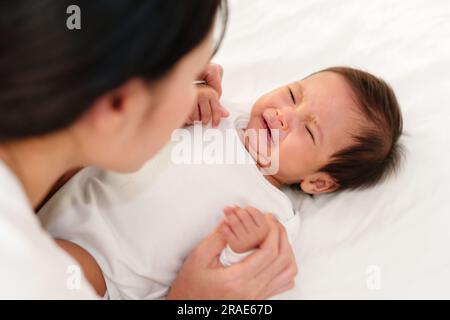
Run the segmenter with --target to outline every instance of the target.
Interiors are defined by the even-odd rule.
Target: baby
[[[402,118],[400,109],[393,90],[382,80],[360,70],[343,67],[334,67],[316,73],[300,81],[291,83],[262,96],[253,107],[246,130],[257,129],[267,130],[270,136],[273,129],[278,129],[280,133],[276,144],[278,156],[281,161],[278,172],[272,175],[266,175],[267,180],[278,188],[288,185],[310,194],[329,193],[337,190],[365,188],[374,185],[398,166],[400,155],[400,147],[398,141],[402,131]],[[222,230],[230,246],[238,251],[246,251],[260,243],[267,231],[266,227],[258,228],[258,223],[247,218],[245,224],[226,212],[225,224]],[[207,123],[211,117],[213,123],[221,115],[226,115],[219,103],[204,103],[206,99],[199,99],[198,109],[194,111],[189,121],[200,120]],[[239,244],[237,239],[247,239],[244,231],[251,228],[253,241],[246,240]],[[214,99],[214,90],[206,86],[203,90],[209,91],[210,101]],[[270,154],[272,143],[268,143],[265,152]],[[257,141],[254,149],[258,150],[261,143]],[[246,149],[252,148],[247,140]],[[208,97],[208,92],[203,92],[203,96]]]
[[[282,191],[285,186],[313,195],[341,190],[364,188],[375,184],[398,166],[400,153],[398,140],[402,130],[401,112],[393,91],[384,81],[360,70],[339,67],[324,70],[270,92],[262,97],[254,104],[250,115],[235,115],[218,123],[220,118],[228,113],[218,103],[218,95],[211,87],[203,86],[199,89],[197,105],[189,121],[202,120],[205,124],[211,120],[216,128],[203,131],[200,124],[181,129],[189,139],[178,139],[174,133],[173,141],[138,172],[130,175],[117,174],[87,167],[68,182],[40,211],[39,216],[45,228],[56,238],[63,249],[76,258],[85,255],[93,258],[98,265],[98,272],[87,270],[91,283],[105,283],[108,296],[113,299],[124,298],[151,299],[164,297],[184,260],[195,245],[221,221],[220,230],[228,245],[221,254],[220,261],[227,266],[243,259],[263,242],[268,232],[267,220],[271,215],[263,215],[249,206],[271,213],[285,226],[292,242],[299,228],[299,216],[288,197]],[[219,152],[223,159],[232,153],[250,160],[226,162],[192,161],[192,157],[180,156],[180,150],[189,150],[198,142],[212,141],[209,130],[222,135],[227,143],[234,141]],[[214,141],[204,149],[212,150],[221,143]],[[230,202],[239,207],[229,207]],[[254,131],[264,134],[252,135]]]

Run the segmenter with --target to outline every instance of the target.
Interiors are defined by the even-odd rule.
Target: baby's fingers
[[[230,228],[239,240],[243,240],[246,238],[247,232],[244,226],[241,221],[238,217],[236,212],[232,212],[232,213],[225,212],[226,220],[227,223]]]
[[[248,207],[246,208],[249,214],[252,218],[257,226],[261,228],[268,229],[268,223],[266,219],[266,215],[262,213],[257,209],[252,207]]]
[[[193,110],[190,117],[189,116],[188,123],[193,123],[195,121],[200,121],[200,106],[198,105],[196,105]]]
[[[221,106],[218,100],[213,98],[213,99],[210,100],[210,102],[212,109],[213,114],[212,115],[212,125],[213,127],[217,127],[219,124],[222,117],[227,117],[229,114],[227,110]]]
[[[200,102],[200,114],[201,120],[203,124],[206,124],[210,122],[212,117],[212,109],[210,104],[208,100],[205,100]]]
[[[222,106],[220,107],[221,109],[222,117],[228,117],[230,114],[228,110]]]
[[[239,241],[239,240],[236,236],[233,231],[230,227],[227,222],[224,221],[219,228],[219,230],[222,235],[227,243],[235,243]]]
[[[252,234],[258,226],[251,216],[249,212],[245,209],[241,209],[237,210],[237,215],[239,219],[242,223],[244,227],[248,233]]]

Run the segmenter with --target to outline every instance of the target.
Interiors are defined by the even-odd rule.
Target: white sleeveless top
[[[19,181],[4,163],[0,161],[0,299],[91,299],[98,298],[83,276],[77,264],[55,244],[51,237],[44,231],[35,215]]]

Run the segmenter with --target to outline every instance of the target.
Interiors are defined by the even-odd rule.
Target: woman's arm
[[[86,250],[79,246],[71,242],[64,240],[56,240],[57,244],[77,261],[82,269],[84,274],[86,278],[93,287],[99,296],[102,297],[106,294],[106,286],[102,271],[99,266],[95,260]]]

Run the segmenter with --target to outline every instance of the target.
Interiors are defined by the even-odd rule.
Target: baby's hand
[[[237,253],[242,253],[257,248],[265,239],[269,232],[269,227],[265,215],[264,215],[254,208],[250,207],[243,209],[238,207],[232,208],[227,206],[224,210],[225,216],[225,220],[220,230],[225,239],[232,250]]]
[[[190,125],[195,121],[202,121],[203,124],[208,124],[212,119],[212,126],[217,127],[222,117],[228,117],[229,113],[224,107],[222,107],[219,101],[219,95],[215,89],[208,85],[198,85],[197,92],[197,97],[196,101],[194,105],[194,110],[191,114],[186,124]]]

